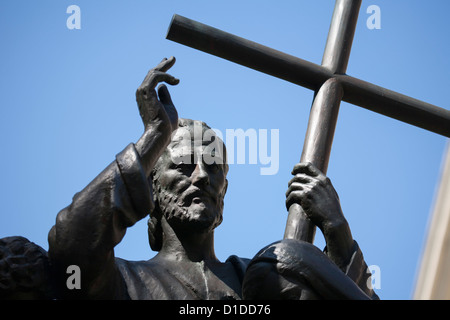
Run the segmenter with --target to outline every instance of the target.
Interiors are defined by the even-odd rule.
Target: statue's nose
[[[202,162],[201,162],[197,164],[194,171],[192,175],[193,179],[193,184],[196,185],[198,184],[209,185],[210,181],[209,177],[209,173],[207,170],[206,165]]]

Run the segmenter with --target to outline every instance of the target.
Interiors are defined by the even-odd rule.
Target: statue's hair
[[[170,161],[167,157],[167,148],[158,160],[151,174],[151,180],[153,192],[153,197],[155,206],[148,220],[148,236],[151,249],[155,251],[160,251],[162,247],[162,232],[161,219],[163,214],[158,201],[158,194],[162,191],[159,182],[160,171],[161,166],[164,161]],[[177,127],[187,129],[191,132],[191,137],[194,137],[194,126],[200,125],[202,132],[209,130],[213,130],[206,123],[198,120],[179,118]],[[228,165],[225,160],[225,175],[228,170]]]

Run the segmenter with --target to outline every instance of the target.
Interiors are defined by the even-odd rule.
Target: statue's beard
[[[177,195],[165,190],[161,190],[157,196],[158,203],[162,213],[166,220],[173,229],[181,232],[185,231],[190,232],[205,232],[213,230],[222,222],[223,202],[223,197],[216,202],[210,201],[198,204],[190,201],[186,203],[181,196]]]

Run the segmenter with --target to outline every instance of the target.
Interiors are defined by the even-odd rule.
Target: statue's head
[[[0,277],[1,281],[0,290],[0,300],[41,300],[54,299],[56,296],[53,279],[51,277],[51,268],[47,253],[43,248],[23,237],[19,236],[13,236],[0,239]]]
[[[222,221],[223,215],[224,198],[228,183],[226,177],[228,170],[228,165],[226,161],[226,152],[224,143],[209,126],[200,121],[185,119],[179,119],[179,127],[172,135],[171,141],[165,151],[160,157],[152,173],[152,182],[155,204],[155,208],[148,222],[149,240],[152,250],[159,251],[162,245],[162,237],[161,220],[163,216],[175,232],[179,234],[185,232],[189,233],[213,231]]]

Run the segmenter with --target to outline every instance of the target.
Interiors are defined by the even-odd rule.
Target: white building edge
[[[417,274],[416,283],[413,294],[413,299],[418,300],[446,300],[450,299],[450,142],[448,142],[446,152],[444,156],[441,172],[441,176],[430,218],[422,255]]]

